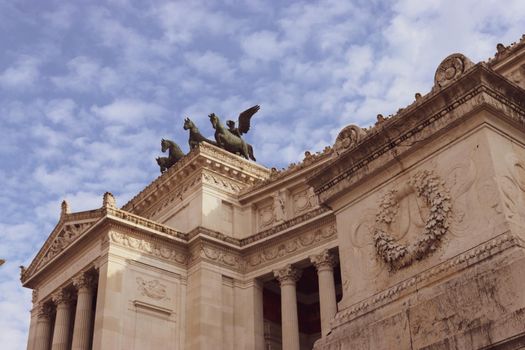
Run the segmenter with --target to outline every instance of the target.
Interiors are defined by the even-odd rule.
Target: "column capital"
[[[77,290],[84,289],[89,289],[93,288],[95,284],[95,280],[94,276],[85,272],[84,272],[79,275],[74,277],[72,280],[74,286]]]
[[[61,289],[52,294],[51,297],[52,301],[58,306],[63,305],[68,305],[71,301],[71,293],[65,289]]]
[[[47,303],[42,303],[38,305],[37,314],[38,319],[47,320],[48,322],[51,318],[53,311],[51,305]]]
[[[290,264],[288,264],[282,268],[273,271],[276,278],[280,283],[282,285],[285,283],[295,283],[300,279],[302,272],[302,271],[294,267]]]
[[[309,256],[310,260],[317,270],[318,271],[322,269],[332,269],[335,265],[335,259],[332,253],[331,254],[328,250],[324,250],[320,253],[315,255],[311,255]]]

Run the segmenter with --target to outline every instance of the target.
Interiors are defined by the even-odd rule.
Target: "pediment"
[[[104,216],[102,212],[97,210],[83,213],[67,214],[61,218],[48,238],[27,269],[22,268],[21,277],[22,282],[26,281],[27,279],[45,266],[57,256],[66,250],[71,244],[79,239],[86,232],[98,222]]]

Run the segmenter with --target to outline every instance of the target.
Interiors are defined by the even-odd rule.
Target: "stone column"
[[[73,279],[73,286],[77,289],[78,293],[73,333],[72,350],[88,350],[90,346],[91,331],[93,318],[93,313],[92,308],[94,288],[94,276],[84,273]]]
[[[334,257],[328,250],[324,250],[319,254],[310,256],[311,261],[317,269],[318,274],[320,309],[321,323],[322,337],[324,337],[330,332],[330,322],[337,312],[336,295],[333,271],[334,263]]]
[[[56,312],[55,324],[54,329],[52,345],[52,350],[68,350],[70,335],[71,302],[71,298],[70,293],[64,290],[60,290],[52,295],[52,299],[55,304],[57,309]]]
[[[300,343],[298,317],[297,308],[296,283],[299,279],[301,275],[301,271],[288,264],[284,268],[274,271],[274,275],[280,283],[281,289],[281,304],[282,326],[282,348],[288,350],[300,350]]]
[[[34,350],[49,350],[51,342],[51,323],[52,309],[50,305],[45,305],[38,306],[37,317],[37,325],[36,336],[34,346]]]

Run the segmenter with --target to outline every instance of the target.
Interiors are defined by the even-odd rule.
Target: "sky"
[[[8,260],[0,269],[0,339],[3,349],[25,349],[32,292],[20,286],[18,266],[29,264],[58,221],[61,200],[67,199],[73,212],[101,207],[103,192],[111,191],[121,206],[158,176],[159,170],[154,158],[160,155],[161,138],[172,139],[188,152],[188,135],[182,128],[184,116],[191,117],[204,135],[213,138],[213,130],[206,115],[213,112],[223,119],[236,119],[240,112],[256,104],[262,108],[252,119],[251,128],[245,139],[252,144],[259,163],[269,167],[282,167],[302,159],[306,150],[316,152],[333,143],[338,132],[349,123],[368,127],[380,113],[386,116],[411,103],[416,92],[424,94],[430,92],[436,67],[449,54],[460,51],[476,63],[493,56],[497,43],[509,44],[525,34],[525,3],[521,0],[492,1],[466,0],[443,1],[429,0],[286,1],[250,0],[134,1],[130,0],[96,1],[0,1],[0,125],[0,258]]]

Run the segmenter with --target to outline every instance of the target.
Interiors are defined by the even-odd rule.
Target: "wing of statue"
[[[259,105],[256,105],[244,111],[239,114],[238,123],[238,129],[240,133],[240,134],[244,134],[248,132],[250,128],[250,121],[252,116],[258,111],[259,111],[260,107]]]

